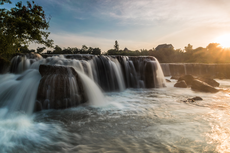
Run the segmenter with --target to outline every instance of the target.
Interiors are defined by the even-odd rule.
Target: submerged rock
[[[192,98],[194,101],[203,100],[201,97],[197,96]]]
[[[80,104],[86,102],[86,98],[82,83],[76,71],[71,67],[54,66],[46,65],[40,65],[39,69],[40,75],[41,73],[42,78],[38,87],[37,100],[41,102],[43,110],[44,109],[61,109],[75,106]]]
[[[183,80],[179,81],[173,86],[176,87],[183,88],[187,88],[187,85],[185,81]]]
[[[192,102],[203,100],[201,97],[195,96],[197,97],[189,98],[188,99],[183,101],[183,102],[188,103],[186,102],[190,103],[194,103]]]
[[[194,81],[192,83],[191,89],[197,91],[206,92],[215,93],[219,91],[219,90],[216,89],[208,84],[197,79],[194,79]]]

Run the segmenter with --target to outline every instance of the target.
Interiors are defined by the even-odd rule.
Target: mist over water
[[[131,86],[138,82],[138,86],[142,86],[139,71],[132,77],[127,75],[118,77],[121,73],[121,68],[115,59],[109,62],[111,67],[107,69],[109,73],[106,81],[114,80],[118,85],[112,84],[103,87],[110,90],[106,92],[99,86],[100,82],[99,76],[95,71],[97,66],[94,61],[84,61],[89,64],[84,64],[78,60],[70,60],[62,56],[38,60],[30,64],[29,68],[20,74],[10,74],[0,75],[0,90],[0,102],[0,152],[12,153],[29,152],[83,152],[156,152],[230,152],[230,128],[229,124],[230,116],[229,112],[230,106],[230,96],[228,92],[219,92],[214,94],[195,92],[188,88],[184,89],[173,87],[175,80],[170,80],[173,82],[165,83],[162,70],[158,76],[167,87],[163,88],[131,88],[125,89],[125,86]],[[34,103],[29,101],[35,101],[37,89],[41,77],[38,70],[40,64],[60,65],[71,66],[76,70],[81,78],[84,78],[83,85],[87,92],[89,98],[87,103],[71,108],[59,110],[50,109],[32,114]],[[230,88],[230,80],[217,80],[226,91]],[[197,101],[193,103],[185,103],[184,100],[195,97],[198,96],[203,97],[203,101]],[[126,68],[132,72],[134,65],[127,61]],[[125,80],[129,80],[127,85],[125,85]],[[113,88],[118,90],[111,91]]]

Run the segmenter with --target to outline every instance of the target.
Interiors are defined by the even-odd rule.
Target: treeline
[[[72,47],[64,48],[63,49],[57,45],[55,46],[53,51],[49,50],[47,50],[47,54],[86,54],[101,55],[101,50],[100,48],[96,48],[88,47],[85,45],[82,46],[82,48],[76,48],[78,47],[70,48]],[[42,52],[47,48],[45,47],[38,47],[36,50],[32,49],[28,49],[28,47],[26,46],[22,47],[21,47],[19,51],[21,53],[27,53],[36,52],[40,54],[44,53]]]
[[[203,48],[204,47],[200,47],[193,49],[193,46],[189,44],[182,49],[176,49],[171,45],[169,45],[165,44],[157,46],[154,50],[154,48],[149,50],[145,49],[137,50],[133,51],[129,50],[126,48],[123,50],[118,50],[118,48],[108,50],[105,54],[108,55],[114,55],[135,56],[153,56],[157,58],[161,63],[230,63],[230,48],[223,48],[217,43],[210,43],[207,47]]]

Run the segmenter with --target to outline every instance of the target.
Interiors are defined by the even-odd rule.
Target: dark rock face
[[[54,66],[46,65],[40,65],[39,70],[40,73],[42,77],[38,88],[37,99],[41,104],[43,109],[62,109],[75,106],[80,104],[86,102],[86,98],[82,83],[76,71],[71,67]]]
[[[185,81],[187,85],[191,85],[194,79],[195,78],[191,75],[185,75],[181,77],[177,80],[180,81],[184,80]]]
[[[194,81],[192,83],[191,89],[197,91],[206,92],[215,93],[219,91],[219,90],[216,89],[208,84],[197,79],[194,79]]]
[[[10,62],[0,57],[0,74],[6,73],[10,65]]]
[[[144,73],[145,78],[145,82],[146,88],[154,88],[156,85],[155,86],[156,82],[156,68],[153,63],[149,62],[146,63],[145,71],[145,75]]]
[[[179,81],[173,86],[176,87],[183,88],[187,88],[187,85],[185,81],[183,80]]]

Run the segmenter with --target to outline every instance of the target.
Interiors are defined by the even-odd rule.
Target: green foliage
[[[53,54],[62,54],[62,51],[61,46],[60,48],[57,44],[54,48]]]
[[[38,47],[37,49],[37,53],[41,54],[46,48],[47,47]]]
[[[48,37],[50,33],[45,30],[48,30],[50,18],[47,18],[41,6],[35,4],[34,1],[31,3],[27,1],[27,5],[23,5],[22,2],[20,2],[16,3],[16,7],[12,8],[8,10],[4,8],[0,10],[0,56],[4,56],[6,57],[17,52],[20,52],[20,47],[27,45],[32,42],[34,43],[43,44],[48,47],[52,47],[53,40],[48,39]],[[12,3],[8,0],[1,0],[1,4],[8,3]]]
[[[83,45],[81,49],[76,48],[78,47],[73,48],[67,47],[69,48],[64,48],[62,51],[62,48],[57,45],[54,48],[53,52],[49,51],[49,52],[47,51],[48,54],[88,54],[99,55],[101,54],[101,50],[100,48],[96,48],[88,47],[85,45]]]
[[[126,49],[118,51],[115,49],[111,49],[107,51],[106,55],[113,55],[134,56],[153,56],[157,58],[161,63],[230,63],[230,48],[221,48],[219,44],[217,43],[210,43],[206,48],[200,47],[193,49],[192,45],[188,44],[188,46],[185,46],[184,50],[171,48],[161,48],[157,50],[153,49],[155,48],[149,50],[145,49],[138,50],[134,51],[131,51],[125,48]]]

